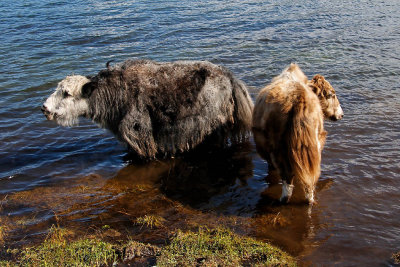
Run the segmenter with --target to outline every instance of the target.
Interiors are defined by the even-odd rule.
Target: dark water
[[[400,82],[400,6],[397,0],[375,1],[268,1],[134,1],[15,1],[3,0],[0,6],[0,58],[0,224],[6,226],[8,244],[29,243],[40,237],[54,222],[84,232],[89,228],[98,229],[105,225],[128,233],[138,240],[163,243],[174,228],[189,229],[197,224],[211,225],[218,223],[233,228],[238,232],[277,244],[306,263],[321,266],[373,266],[392,265],[391,254],[400,250]],[[158,61],[185,60],[209,60],[230,69],[250,86],[253,96],[289,63],[297,61],[307,75],[323,74],[336,89],[345,113],[344,121],[325,124],[329,134],[323,156],[322,172],[317,195],[318,204],[311,209],[295,201],[287,206],[276,205],[274,201],[280,194],[280,187],[266,182],[267,164],[258,157],[252,142],[220,152],[195,155],[140,165],[130,164],[125,147],[118,143],[111,134],[84,120],[79,127],[63,128],[46,121],[39,108],[61,78],[73,73],[87,75],[96,73],[110,60],[121,61],[129,57],[154,59]],[[164,218],[164,226],[156,229],[135,226],[135,219],[147,214]]]

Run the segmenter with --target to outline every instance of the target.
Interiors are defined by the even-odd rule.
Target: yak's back
[[[309,89],[307,86],[307,78],[298,66],[298,65],[292,63],[279,75],[272,80],[272,82],[260,91],[257,97],[253,115],[253,120],[252,125],[254,129],[262,130],[269,125],[273,125],[277,127],[275,131],[279,136],[286,123],[286,117],[293,104],[299,96],[299,94],[304,94]]]
[[[235,138],[246,134],[250,129],[251,116],[253,105],[245,85],[224,68],[205,61],[182,61],[167,63],[159,63],[147,60],[130,60],[100,72],[97,79],[105,88],[116,84],[111,90],[116,90],[125,95],[126,106],[124,109],[125,115],[118,127],[118,131],[122,139],[138,150],[139,154],[145,157],[153,157],[158,154],[171,154],[186,151],[196,146],[212,135],[217,138],[221,138],[216,142],[224,142],[229,138]],[[146,133],[151,134],[146,145],[137,144],[143,136],[139,136],[144,128]]]

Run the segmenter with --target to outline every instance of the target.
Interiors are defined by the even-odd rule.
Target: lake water
[[[119,233],[126,233],[138,240],[162,244],[174,228],[190,229],[198,224],[212,225],[216,223],[232,228],[238,233],[270,241],[298,257],[303,263],[321,266],[389,266],[394,264],[390,256],[400,250],[400,29],[400,6],[397,0],[373,1],[256,1],[101,1],[3,0],[0,6],[0,58],[0,224],[6,225],[8,246],[28,244],[42,238],[49,226],[56,223],[86,233],[107,226]],[[140,165],[130,163],[126,149],[108,132],[84,119],[78,127],[64,128],[47,121],[39,109],[61,79],[70,74],[95,75],[109,60],[122,61],[128,58],[146,58],[158,61],[189,60],[208,60],[227,67],[248,85],[253,96],[289,63],[297,62],[309,77],[320,72],[335,87],[345,113],[344,120],[337,122],[326,122],[328,137],[323,154],[322,173],[318,187],[317,204],[312,209],[295,202],[282,207],[273,200],[280,196],[280,186],[266,183],[267,164],[256,154],[253,141],[219,152],[195,155]],[[152,228],[135,225],[135,219],[146,214],[158,215],[165,220],[163,227]]]

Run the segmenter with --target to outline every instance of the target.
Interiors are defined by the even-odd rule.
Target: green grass
[[[180,231],[170,240],[170,244],[162,248],[132,240],[122,245],[116,245],[97,239],[83,238],[69,243],[68,238],[71,234],[68,230],[53,226],[46,239],[39,245],[22,249],[14,253],[14,261],[0,261],[0,266],[49,266],[111,266],[115,263],[120,263],[143,259],[149,263],[154,262],[158,266],[296,266],[295,259],[279,249],[269,244],[247,237],[240,236],[223,227],[211,230],[207,228],[201,228],[196,232],[184,232]]]
[[[21,262],[21,266],[96,266],[112,264],[117,257],[116,252],[113,248],[112,244],[97,240],[83,239],[69,244],[63,243],[58,244],[46,241],[41,245],[37,247],[25,249],[23,252]]]
[[[296,266],[296,261],[289,255],[277,248],[269,244],[248,237],[244,237],[234,234],[229,230],[220,228],[212,230],[202,228],[197,232],[183,232],[179,231],[175,238],[172,239],[171,243],[162,250],[160,255],[157,259],[157,266],[241,266],[245,265],[258,266]]]
[[[117,252],[112,244],[95,239],[81,239],[69,243],[65,237],[68,233],[68,231],[62,228],[56,227],[52,227],[47,239],[43,243],[38,246],[25,248],[20,255],[19,265],[22,266],[79,266],[92,266],[111,265],[117,258]]]

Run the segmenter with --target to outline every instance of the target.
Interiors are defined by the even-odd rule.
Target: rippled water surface
[[[299,258],[302,262],[315,265],[362,266],[392,265],[391,254],[400,250],[400,72],[400,4],[396,1],[271,1],[171,1],[15,1],[3,0],[1,5],[0,80],[0,223],[7,226],[7,244],[24,244],[32,242],[43,235],[50,225],[56,222],[83,232],[104,225],[126,231],[136,239],[156,243],[165,243],[169,231],[178,228],[187,229],[196,224],[212,225],[218,222],[246,235],[273,242]],[[295,202],[284,207],[273,202],[280,194],[280,186],[266,181],[267,164],[256,154],[253,141],[219,152],[193,155],[138,165],[130,162],[125,148],[108,132],[83,119],[79,127],[63,128],[45,120],[39,108],[62,78],[73,73],[87,75],[97,73],[110,60],[121,61],[129,58],[147,58],[159,61],[186,60],[208,60],[227,67],[248,84],[253,96],[289,63],[297,62],[309,77],[317,73],[323,74],[335,87],[345,113],[343,121],[325,123],[329,133],[323,156],[322,172],[317,194],[318,204],[311,208]],[[135,218],[151,213],[165,219],[164,226],[158,229],[145,229],[134,224]]]

